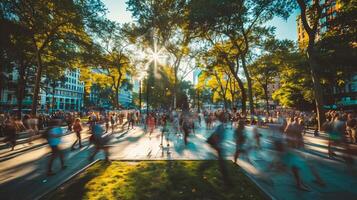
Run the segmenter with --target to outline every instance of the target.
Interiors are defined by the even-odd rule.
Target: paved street
[[[272,144],[269,138],[272,132],[267,129],[259,129],[263,135],[262,144],[264,150],[258,151],[251,151],[249,155],[251,162],[247,162],[247,158],[242,157],[237,163],[266,191],[277,199],[336,199],[336,197],[342,197],[345,199],[355,199],[357,192],[352,186],[357,185],[357,180],[356,171],[351,170],[340,160],[331,160],[326,158],[326,146],[325,141],[322,137],[316,138],[310,135],[305,135],[306,146],[306,150],[297,152],[305,162],[315,166],[326,183],[326,187],[321,188],[311,182],[311,173],[307,170],[303,170],[303,178],[311,190],[310,192],[303,192],[295,189],[295,184],[290,172],[273,171],[267,168],[275,153],[271,150]],[[52,188],[57,186],[69,177],[90,163],[88,159],[89,152],[92,150],[93,146],[88,146],[89,133],[83,133],[85,147],[79,150],[70,151],[70,147],[75,138],[75,134],[70,134],[63,137],[63,142],[62,147],[65,151],[67,169],[63,170],[59,170],[59,161],[57,160],[54,165],[54,170],[57,174],[51,177],[46,177],[46,166],[50,150],[46,144],[33,149],[20,153],[16,156],[2,162],[0,166],[0,197],[7,199],[34,199]],[[128,131],[117,131],[112,137],[110,144],[111,159],[131,160],[133,159],[144,160],[167,159],[216,159],[215,154],[205,141],[211,133],[204,128],[199,128],[196,133],[191,135],[187,147],[184,146],[182,136],[177,136],[173,133],[169,135],[169,147],[165,138],[163,142],[164,149],[160,147],[161,140],[159,128],[150,136],[144,132],[142,128],[137,127]],[[235,148],[232,129],[228,128],[226,132],[226,139],[225,146],[227,158],[231,159]],[[35,140],[33,146],[44,141],[40,140]],[[102,153],[95,157],[100,159],[105,157]]]

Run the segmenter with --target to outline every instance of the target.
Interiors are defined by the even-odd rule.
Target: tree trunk
[[[115,104],[114,104],[117,109],[119,109],[119,97],[120,83],[122,76],[122,74],[119,68],[119,75],[115,88],[115,96],[114,101],[115,99]]]
[[[200,93],[201,92],[197,91],[197,104],[198,112],[200,112]]]
[[[228,103],[226,98],[224,98],[224,108],[226,111],[228,107]]]
[[[51,106],[52,104],[51,109],[52,107],[51,111],[53,115],[54,112],[55,102],[55,91],[56,87],[55,83],[52,83],[52,101]]]
[[[142,112],[141,110],[142,106],[141,108],[142,102],[142,82],[140,79],[139,84],[139,112],[141,113]]]
[[[319,130],[321,130],[321,126],[324,120],[323,97],[322,92],[322,88],[317,72],[318,65],[317,60],[317,53],[315,50],[315,42],[316,36],[318,32],[319,22],[323,9],[320,4],[320,1],[314,0],[311,7],[313,12],[315,13],[314,20],[311,20],[311,26],[309,23],[308,17],[306,13],[307,8],[305,0],[296,0],[300,8],[301,14],[300,18],[304,28],[308,35],[308,43],[307,52],[308,62],[310,67],[310,71],[313,83],[314,94],[315,100],[316,110],[318,125]]]
[[[19,75],[19,79],[18,96],[17,98],[18,102],[18,112],[17,114],[19,119],[21,119],[21,115],[22,111],[23,101],[25,90],[25,71],[26,69],[23,62],[20,64]]]
[[[229,68],[234,77],[235,81],[236,80],[238,84],[238,86],[242,94],[242,114],[245,115],[246,115],[246,99],[247,99],[245,90],[244,85],[240,78],[238,76],[238,70],[239,62],[238,57],[236,60],[237,70],[234,70],[235,65],[231,63],[229,66]]]
[[[242,66],[244,71],[245,76],[247,80],[248,90],[248,94],[250,109],[250,114],[253,115],[254,115],[255,111],[254,113],[254,104],[252,91],[252,87],[251,78],[248,71],[246,64],[246,61],[244,55],[242,55],[241,58],[242,62]]]
[[[318,69],[318,64],[316,60],[316,54],[314,50],[314,46],[312,45],[310,46],[309,44],[308,51],[308,61],[310,68],[310,73],[312,78],[315,100],[316,112],[317,116],[318,126],[319,130],[321,130],[321,127],[325,119],[324,110],[323,106],[324,104],[323,100],[322,87],[317,74],[316,71],[317,67]]]
[[[269,100],[267,88],[267,84],[266,86],[263,86],[265,100],[266,102],[266,112],[269,113]]]
[[[247,98],[243,82],[240,79],[237,75],[234,75],[234,76],[238,83],[238,85],[241,91],[242,95],[242,114],[245,115],[246,115],[246,102]]]
[[[234,95],[235,91],[232,86],[232,80],[230,77],[229,82],[230,90],[229,90],[232,97],[231,105],[231,109],[233,109],[235,100]]]
[[[40,84],[42,76],[42,67],[43,69],[42,62],[40,53],[37,49],[36,56],[37,66],[35,82],[33,94],[32,105],[31,113],[32,115],[36,115],[37,111],[38,101],[40,86]]]
[[[117,109],[119,109],[119,87],[115,87],[115,91],[114,102],[114,107]]]
[[[177,104],[177,76],[178,70],[176,66],[175,65],[174,74],[174,80],[173,95],[173,109],[176,110]]]

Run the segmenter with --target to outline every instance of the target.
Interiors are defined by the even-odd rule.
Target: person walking
[[[229,177],[227,168],[226,167],[224,157],[224,152],[223,143],[225,136],[225,128],[224,124],[225,118],[224,113],[221,111],[216,113],[217,120],[216,126],[212,134],[208,139],[207,141],[211,146],[213,148],[217,151],[219,168],[224,182],[227,186],[231,186],[233,184],[232,183]]]
[[[181,120],[181,125],[184,135],[184,142],[186,146],[188,143],[188,138],[190,131],[192,127],[191,123],[190,122],[190,118],[188,114],[189,113],[185,113],[181,115],[183,116],[181,118],[180,122]]]
[[[162,128],[161,133],[161,140],[160,147],[163,147],[163,142],[165,136],[166,142],[166,146],[168,147],[170,146],[169,141],[169,131],[168,118],[164,113],[161,117],[161,124]]]
[[[257,127],[257,122],[254,118],[251,122],[251,125],[254,139],[256,144],[256,148],[259,149],[261,149],[261,145],[260,140],[262,139],[260,139],[262,135],[261,136],[261,132],[260,134]]]
[[[128,112],[127,116],[128,124],[128,130],[130,129],[130,125],[132,130],[134,127],[134,121],[135,121],[134,117],[134,113],[132,112]]]
[[[74,123],[73,125],[73,129],[76,134],[76,138],[77,137],[75,141],[72,145],[71,150],[74,150],[75,149],[75,145],[78,141],[79,145],[79,148],[82,148],[81,137],[82,126],[79,118],[77,118]]]
[[[111,115],[110,117],[109,114],[106,114],[104,119],[105,123],[105,128],[106,126],[105,133],[107,133],[109,129],[109,123]]]
[[[65,120],[66,118],[67,128],[68,126],[67,132],[71,132],[72,130],[73,121],[73,117],[71,113],[69,113],[67,114]]]
[[[347,117],[346,127],[348,134],[350,138],[351,143],[357,143],[356,133],[357,125],[357,121],[350,112]]]
[[[61,143],[61,136],[63,135],[63,131],[60,125],[62,121],[61,119],[53,119],[49,122],[49,126],[45,132],[45,138],[46,136],[48,142],[51,149],[51,153],[48,165],[47,174],[49,176],[51,176],[55,174],[52,170],[53,161],[58,157],[59,157],[61,164],[62,169],[63,169],[67,168],[64,162],[64,155],[62,151],[59,146]]]
[[[237,163],[237,159],[238,159],[241,153],[246,153],[246,151],[244,149],[244,145],[246,141],[245,128],[244,121],[243,119],[239,119],[238,121],[237,119],[237,127],[235,129],[234,134],[235,132],[236,149],[234,155],[234,162]]]
[[[5,142],[6,142],[10,145],[11,149],[11,151],[13,151],[16,145],[17,134],[17,130],[16,126],[15,121],[13,118],[9,117],[9,118],[5,120],[4,125],[3,131],[4,131],[5,138]]]
[[[152,114],[153,113],[149,113],[149,115],[147,119],[147,125],[149,133],[149,136],[151,136],[151,134],[152,134],[155,127],[155,119]]]
[[[104,134],[104,130],[100,124],[95,124],[93,127],[92,131],[92,135],[90,138],[91,143],[93,143],[95,147],[94,151],[92,153],[89,157],[89,161],[93,161],[94,158],[97,153],[101,150],[103,150],[105,154],[105,157],[106,161],[109,161],[109,147],[107,144],[110,138],[109,137],[108,133],[106,134]]]

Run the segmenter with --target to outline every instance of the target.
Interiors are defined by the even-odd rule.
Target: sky
[[[276,17],[267,24],[277,27],[276,28],[276,37],[279,39],[289,39],[295,41],[297,40],[297,32],[296,17],[298,13],[296,10],[295,12],[293,12],[291,16],[286,20],[279,18]],[[103,2],[106,6],[108,10],[108,12],[107,17],[111,20],[115,21],[119,23],[123,23],[132,22],[133,20],[130,12],[126,10],[126,0],[102,0]]]
[[[266,24],[277,27],[276,28],[276,37],[279,39],[287,39],[295,41],[297,41],[297,30],[296,17],[298,13],[297,9],[296,11],[292,13],[290,17],[286,20],[279,18],[276,17]],[[125,2],[128,0],[102,0],[108,10],[107,17],[108,18],[121,24],[134,21],[129,10],[128,12],[126,8],[127,6]],[[185,81],[186,80],[193,82],[194,78],[192,77],[194,76],[192,72],[190,72],[192,73],[185,77]]]

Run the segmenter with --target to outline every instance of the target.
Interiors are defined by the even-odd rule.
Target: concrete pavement
[[[357,185],[357,177],[355,173],[351,168],[347,168],[345,164],[339,159],[331,160],[326,157],[326,146],[323,141],[318,141],[309,135],[305,137],[307,149],[296,152],[304,162],[315,166],[326,183],[326,187],[321,188],[311,182],[311,174],[305,167],[302,171],[303,178],[311,190],[310,192],[303,192],[296,189],[292,174],[288,171],[282,171],[270,170],[268,166],[275,153],[272,149],[272,142],[269,137],[272,133],[267,129],[259,129],[263,135],[262,142],[263,150],[259,151],[254,150],[249,153],[250,161],[243,157],[237,163],[262,187],[276,199],[333,199],[337,196],[347,199],[356,199],[357,191],[354,190],[353,186]],[[89,164],[88,157],[90,152],[93,147],[88,145],[87,139],[84,140],[85,147],[79,150],[74,151],[70,151],[70,147],[75,138],[74,134],[63,136],[63,143],[62,148],[65,149],[67,170],[59,170],[59,160],[54,163],[56,175],[51,177],[46,177],[46,166],[50,150],[45,146],[24,153],[1,163],[0,168],[0,198],[7,197],[4,199],[33,199],[55,187],[69,177]],[[161,134],[159,129],[156,129],[152,135],[146,134],[140,127],[136,127],[128,131],[122,131],[113,135],[110,144],[110,159],[136,160],[151,160],[184,159],[196,160],[207,159],[215,159],[216,155],[206,142],[206,138],[210,135],[212,131],[201,128],[197,129],[195,134],[191,134],[188,145],[184,146],[182,135],[169,134],[169,147],[164,138],[163,143],[163,147],[160,146],[161,140]],[[232,129],[228,128],[226,132],[226,140],[224,144],[226,151],[227,158],[231,160],[235,147]],[[102,152],[95,158],[104,158]],[[248,132],[251,128],[247,127]],[[83,134],[84,137],[89,135]]]

